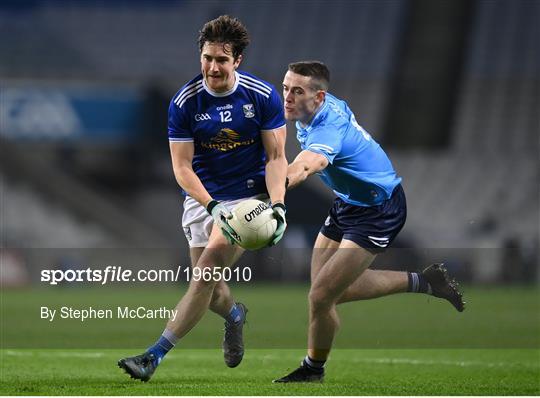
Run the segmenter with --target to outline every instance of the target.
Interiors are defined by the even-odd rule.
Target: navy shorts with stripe
[[[329,239],[339,242],[343,239],[349,240],[374,253],[379,253],[383,251],[391,244],[405,224],[407,212],[405,194],[401,184],[394,188],[391,197],[380,205],[366,207],[349,204],[337,197],[320,232]]]

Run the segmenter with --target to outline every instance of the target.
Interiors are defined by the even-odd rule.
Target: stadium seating
[[[55,1],[20,9],[0,8],[0,74],[3,78],[74,79],[105,81],[121,80],[138,87],[158,80],[170,94],[200,70],[196,58],[196,33],[204,21],[225,12],[240,17],[250,29],[253,44],[247,51],[244,68],[279,86],[287,63],[299,59],[322,59],[332,70],[332,91],[349,101],[359,120],[378,140],[385,141],[377,134],[385,117],[389,80],[397,67],[399,39],[406,24],[408,1],[334,1],[286,2],[279,8],[272,2],[255,2],[210,0],[203,3],[187,1],[90,3],[84,6],[68,1],[61,7]],[[390,155],[404,183],[408,198],[409,214],[403,237],[421,247],[502,247],[507,240],[516,239],[521,245],[538,247],[539,193],[539,89],[540,51],[537,19],[540,7],[539,2],[503,0],[490,1],[478,0],[475,7],[452,129],[453,140],[447,149],[436,151],[391,149]],[[159,219],[178,211],[166,197],[171,191],[142,189],[139,199],[142,220],[153,217],[143,214],[155,203],[169,203],[159,207]],[[70,239],[81,237],[80,244],[101,240],[101,234],[81,224],[79,233],[69,233]],[[17,222],[9,222],[8,234],[27,241]],[[37,245],[53,237],[37,230],[29,232]],[[23,203],[30,196],[19,188],[15,188],[17,198],[14,202]],[[298,148],[290,138],[288,145],[290,159]],[[31,203],[31,208],[51,214],[50,210]],[[310,23],[298,23],[298,15]],[[168,157],[160,167],[169,167]]]
[[[482,1],[477,3],[476,19],[471,37],[453,130],[454,141],[448,151],[429,154],[424,152],[410,153],[393,152],[392,157],[398,170],[405,178],[410,212],[406,231],[428,247],[476,247],[481,239],[488,247],[502,247],[504,242],[514,237],[524,246],[538,246],[539,197],[538,186],[540,179],[539,147],[540,105],[539,89],[540,51],[538,45],[538,28],[534,23],[534,16],[538,14],[539,7],[531,8],[533,2]],[[490,234],[480,234],[478,223],[489,229]]]
[[[112,236],[98,224],[90,222],[83,222],[65,209],[61,203],[55,203],[48,200],[39,194],[34,187],[24,184],[9,181],[0,175],[2,182],[2,226],[6,230],[7,247],[30,248],[80,248],[105,247],[114,241]]]

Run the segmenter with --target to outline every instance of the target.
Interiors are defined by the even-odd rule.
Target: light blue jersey
[[[394,189],[402,180],[397,175],[387,155],[376,141],[357,123],[354,115],[346,103],[327,92],[324,103],[307,126],[303,127],[297,122],[297,136],[302,149],[321,154],[327,158],[329,163],[327,167],[319,173],[324,183],[330,187],[338,197],[347,203],[359,206],[372,206],[380,204],[390,197]]]

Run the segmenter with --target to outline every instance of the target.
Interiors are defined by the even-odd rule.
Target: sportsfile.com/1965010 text
[[[41,282],[51,285],[56,285],[60,283],[74,283],[78,282],[82,283],[86,282],[97,283],[104,285],[108,283],[129,282],[169,282],[188,281],[193,280],[197,281],[202,280],[207,282],[211,281],[240,282],[249,282],[252,278],[252,271],[250,267],[238,267],[233,269],[226,267],[214,267],[196,268],[178,266],[174,269],[158,269],[148,268],[135,271],[121,266],[108,266],[103,268],[94,268],[88,267],[84,269],[42,269],[40,278]]]

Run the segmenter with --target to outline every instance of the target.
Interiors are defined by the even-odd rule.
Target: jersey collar
[[[230,90],[227,91],[222,93],[218,93],[211,90],[206,84],[204,77],[202,78],[203,87],[207,93],[215,97],[224,97],[230,95],[235,92],[238,86],[239,82],[239,75],[237,71],[235,71],[235,82],[233,86]]]

